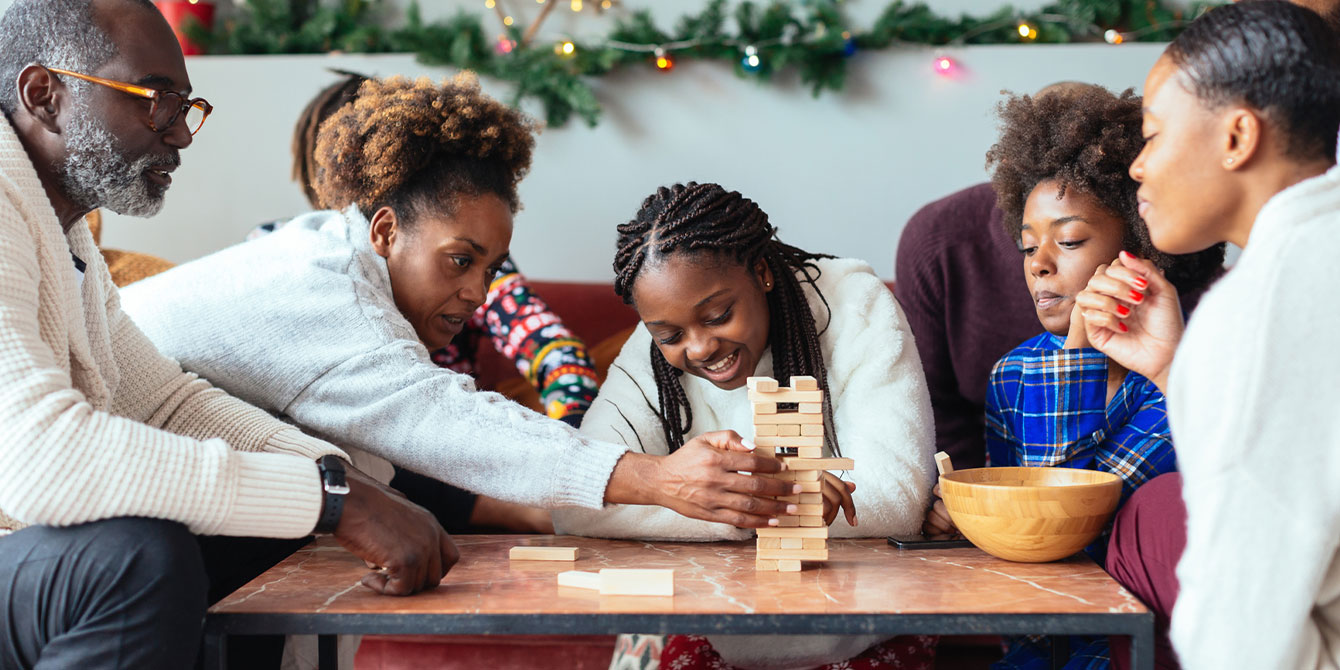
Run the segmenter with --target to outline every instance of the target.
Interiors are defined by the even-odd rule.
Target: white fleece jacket
[[[345,455],[338,448],[310,437],[211,386],[159,353],[120,308],[117,290],[86,225],[81,221],[65,234],[31,162],[8,120],[0,121],[0,509],[0,527],[13,528],[26,524],[70,525],[127,515],[179,521],[198,534],[297,537],[309,533],[317,521],[322,495],[315,459],[327,454]],[[82,283],[73,265],[72,253],[87,263]]]
[[[845,475],[857,484],[854,496],[859,524],[852,528],[840,514],[830,530],[833,537],[878,537],[919,532],[933,482],[934,429],[925,378],[910,330],[894,297],[866,263],[851,259],[818,260],[821,275],[817,282],[832,311],[832,317],[808,284],[802,284],[822,333],[819,340],[826,362],[837,437],[843,456],[855,459],[855,470]],[[635,450],[659,455],[669,451],[652,405],[658,397],[648,354],[652,336],[639,324],[610,369],[609,376],[583,422],[581,432],[595,438],[620,442]],[[674,540],[742,540],[754,537],[752,530],[687,518],[665,508],[611,505],[600,511],[560,510],[553,515],[559,533],[605,537]],[[811,667],[852,657],[884,637],[878,636],[759,638],[751,636],[713,636],[713,645],[731,664],[757,668]],[[746,389],[723,391],[702,378],[687,375],[680,377],[693,413],[692,435],[729,428],[752,439],[752,417]],[[773,376],[771,351],[763,356],[754,375]]]
[[[1187,514],[1187,543],[1176,573],[1181,587],[1172,618],[1171,638],[1185,670],[1340,669],[1340,442],[1340,351],[1335,348],[1340,327],[1340,167],[1296,185],[1274,196],[1259,213],[1239,262],[1200,302],[1177,351],[1167,390],[1170,424],[1177,447]]]
[[[161,350],[224,389],[337,444],[380,456],[398,465],[491,497],[539,507],[600,507],[615,464],[626,448],[580,435],[564,423],[541,416],[495,393],[477,392],[471,378],[439,367],[396,307],[386,263],[371,247],[368,222],[354,206],[344,212],[320,211],[297,218],[273,234],[229,248],[124,288],[124,306]]]

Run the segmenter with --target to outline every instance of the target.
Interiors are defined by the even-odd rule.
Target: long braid
[[[784,383],[793,375],[815,376],[824,394],[825,443],[834,455],[841,455],[833,424],[827,370],[819,340],[820,334],[801,283],[809,283],[827,310],[829,306],[815,283],[820,273],[814,260],[832,256],[811,253],[780,242],[767,216],[754,202],[718,185],[691,183],[660,188],[645,200],[634,219],[618,226],[618,248],[614,262],[616,294],[631,306],[633,284],[649,259],[664,258],[674,253],[712,253],[724,255],[750,268],[760,259],[767,263],[776,283],[767,296],[770,316],[769,343],[773,354],[775,378]],[[653,341],[649,350],[660,406],[657,411],[670,453],[680,448],[692,425],[692,412],[679,377],[684,373],[670,364]]]
[[[321,124],[337,110],[356,99],[360,86],[369,78],[362,74],[333,68],[329,71],[341,76],[340,80],[324,89],[308,103],[296,122],[291,145],[293,160],[291,178],[300,185],[309,203],[314,207],[331,207],[339,209],[350,203],[320,203],[314,187],[317,168],[314,156],[317,135]]]

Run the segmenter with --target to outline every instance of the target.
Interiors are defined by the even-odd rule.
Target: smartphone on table
[[[973,547],[972,543],[960,534],[951,534],[928,536],[919,534],[908,536],[893,536],[886,538],[889,544],[900,549],[945,549],[967,547]]]

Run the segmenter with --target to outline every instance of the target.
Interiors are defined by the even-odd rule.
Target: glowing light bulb
[[[674,68],[675,64],[673,57],[662,48],[658,47],[654,52],[655,58],[655,64],[658,69],[664,72],[668,72]]]
[[[576,47],[572,41],[564,41],[555,45],[555,53],[561,56],[569,57],[575,54]]]
[[[496,4],[495,0],[486,0],[485,3],[486,8],[491,9],[493,9],[496,5]]]
[[[570,7],[572,12],[578,12],[582,11],[583,7],[583,0],[571,0]]]
[[[1107,43],[1115,45],[1121,45],[1124,41],[1124,35],[1120,32],[1113,29],[1109,29],[1104,34],[1104,38]]]
[[[934,62],[934,70],[939,74],[947,76],[953,74],[957,67],[955,61],[951,58],[947,56],[938,56]]]
[[[515,48],[517,44],[514,40],[512,40],[505,35],[500,35],[495,45],[495,51],[500,54],[507,54],[512,52]]]
[[[1021,22],[1018,26],[1018,32],[1021,38],[1025,40],[1033,40],[1037,38],[1038,32],[1035,27],[1025,22]]]
[[[514,23],[514,19],[510,16],[505,16],[503,20],[503,25],[511,27]]]

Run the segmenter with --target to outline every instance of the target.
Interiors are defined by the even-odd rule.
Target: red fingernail
[[[1118,322],[1118,325],[1120,330],[1124,333],[1128,332],[1128,327],[1123,323]]]
[[[1142,302],[1144,295],[1143,293],[1136,291],[1131,291],[1129,295],[1130,298],[1133,302],[1138,303]]]
[[[1148,287],[1148,282],[1142,278],[1138,277],[1133,280],[1137,287],[1142,290]]]
[[[1117,312],[1120,317],[1125,317],[1129,315],[1131,311],[1130,308],[1123,305],[1118,305]]]
[[[1121,258],[1126,259],[1134,259],[1133,255],[1122,249],[1119,254]]]

